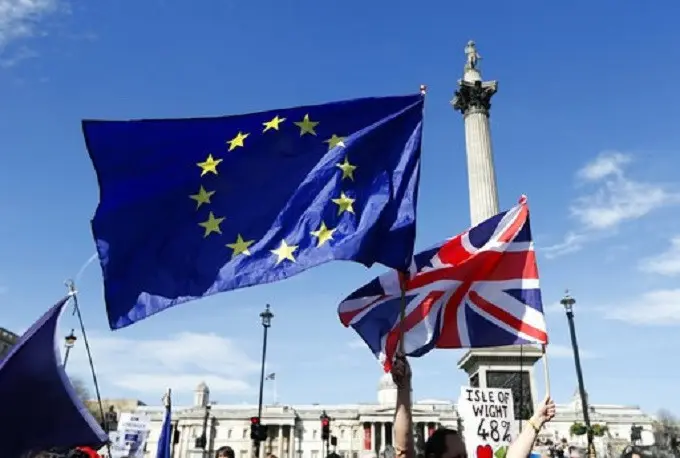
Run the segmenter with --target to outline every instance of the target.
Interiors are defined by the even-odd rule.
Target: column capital
[[[458,84],[459,88],[456,92],[452,101],[450,102],[453,108],[461,112],[464,116],[472,113],[476,113],[480,112],[488,116],[491,105],[491,98],[497,92],[498,84],[496,81],[486,81],[488,82],[476,81],[472,82],[459,79]]]

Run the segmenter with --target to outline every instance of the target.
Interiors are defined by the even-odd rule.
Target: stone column
[[[497,82],[493,81],[483,82],[477,65],[476,50],[474,42],[469,42],[466,51],[468,61],[465,67],[463,79],[458,82],[459,88],[451,102],[454,108],[462,113],[464,118],[469,187],[469,195],[471,222],[473,226],[498,213],[499,209],[498,195],[492,149],[489,121],[489,112],[491,105],[491,99],[497,90]]]
[[[372,451],[374,451],[378,450],[378,437],[377,430],[378,432],[379,423],[377,422],[373,422],[372,425]]]
[[[278,449],[277,454],[278,458],[283,458],[284,456],[283,441],[283,432],[284,426],[279,424],[278,429]]]
[[[381,421],[380,425],[380,429],[381,433],[380,436],[381,438],[380,451],[385,449],[387,443],[386,438],[386,423]]]
[[[296,426],[292,425],[288,427],[289,434],[288,435],[288,458],[295,458],[295,427]]]
[[[473,226],[485,220],[499,212],[498,194],[492,152],[488,113],[481,110],[469,110],[465,117],[465,131],[468,169],[471,222]]]

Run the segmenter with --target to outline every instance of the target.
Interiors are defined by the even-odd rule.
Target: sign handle
[[[550,381],[549,366],[547,352],[547,345],[543,344],[542,347],[543,359],[544,379],[546,396],[549,397],[550,395]]]

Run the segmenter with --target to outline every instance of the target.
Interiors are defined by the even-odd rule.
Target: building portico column
[[[372,450],[378,450],[378,436],[377,431],[379,426],[379,422],[372,422],[371,427],[372,425]]]
[[[295,427],[296,426],[292,425],[288,427],[289,432],[288,439],[288,458],[294,458],[295,448]]]

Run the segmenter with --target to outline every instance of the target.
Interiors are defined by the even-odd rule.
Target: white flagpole
[[[278,375],[277,373],[274,377],[273,381],[272,379],[273,385],[273,389],[274,405],[278,405],[278,399],[277,380],[277,375]]]

